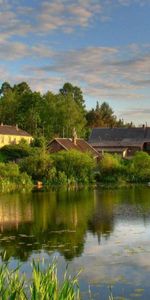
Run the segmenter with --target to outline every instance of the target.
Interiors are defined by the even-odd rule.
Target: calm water
[[[112,286],[112,291],[114,296],[123,297],[127,299],[150,299],[150,187],[134,187],[125,189],[111,190],[97,190],[67,191],[35,192],[23,194],[0,195],[0,245],[1,261],[6,250],[6,259],[10,259],[10,267],[14,267],[18,262],[22,262],[22,270],[30,273],[30,264],[33,258],[45,258],[46,262],[51,262],[54,256],[58,258],[58,262],[60,273],[68,263],[70,272],[74,274],[78,271],[82,269],[80,277],[80,284],[83,295],[83,299],[89,299],[88,293],[89,285],[94,299],[108,299],[109,291],[109,287]]]

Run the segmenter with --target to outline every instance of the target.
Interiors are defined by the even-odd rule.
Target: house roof
[[[57,141],[65,150],[77,150],[83,152],[89,152],[93,155],[91,156],[98,157],[99,155],[99,153],[90,145],[83,139],[77,138],[76,140],[76,144],[74,144],[71,138],[55,138],[54,140],[50,141],[49,146],[51,145],[53,141]]]
[[[21,129],[16,126],[4,125],[0,125],[0,134],[3,135],[9,135],[24,136],[31,136],[30,134],[25,131]]]
[[[89,139],[89,143],[93,146],[97,146],[104,147],[104,146],[113,147],[117,146],[122,147],[136,146],[135,147],[141,146],[146,142],[150,142],[150,130],[149,126],[144,128],[95,128],[93,129]]]

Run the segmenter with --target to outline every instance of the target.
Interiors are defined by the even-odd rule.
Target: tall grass
[[[44,270],[40,267],[39,263],[33,262],[32,271],[32,275],[30,281],[25,275],[21,275],[20,272],[19,267],[13,271],[9,270],[7,264],[3,264],[0,268],[0,300],[43,300],[81,300],[80,296],[78,282],[78,275],[74,277],[69,277],[66,271],[61,282],[58,280],[57,271],[57,267],[56,262],[50,265]]]

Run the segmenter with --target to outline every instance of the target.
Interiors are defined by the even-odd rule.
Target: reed
[[[47,267],[46,269],[41,268],[39,263],[33,261],[32,268],[32,275],[29,280],[24,274],[21,275],[19,267],[13,271],[9,270],[7,264],[3,264],[0,268],[0,300],[44,300],[81,300],[79,289],[78,282],[78,275],[74,277],[69,276],[66,270],[61,282],[59,281],[57,273],[57,265],[55,262]]]

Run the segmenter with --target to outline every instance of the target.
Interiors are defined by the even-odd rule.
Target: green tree
[[[2,85],[0,89],[0,95],[5,95],[12,90],[12,89],[11,85],[7,82],[3,82],[5,83],[2,83]]]
[[[85,109],[85,101],[83,97],[83,94],[81,88],[80,88],[76,86],[71,85],[73,84],[66,82],[63,86],[61,90],[60,88],[60,93],[65,96],[70,95],[71,95],[73,99],[77,104],[82,111],[86,110]]]
[[[31,93],[31,90],[29,86],[26,82],[22,82],[13,86],[13,91],[14,91],[21,95],[27,93]]]
[[[37,135],[41,130],[42,132],[41,125],[41,118],[40,113],[42,98],[41,94],[38,92],[31,92],[27,93],[24,93],[20,96],[19,101],[17,116],[17,122],[19,126],[26,130],[33,135]]]
[[[92,109],[86,114],[87,124],[90,127],[111,127],[116,125],[117,123],[117,118],[114,114],[113,110],[112,109],[108,103],[104,102],[100,105],[99,104],[97,101],[96,108],[94,109]]]
[[[15,92],[11,89],[6,92],[2,94],[4,95],[0,98],[0,121],[8,125],[13,125],[17,123],[17,114],[19,102],[17,101],[19,100],[18,97]]]

